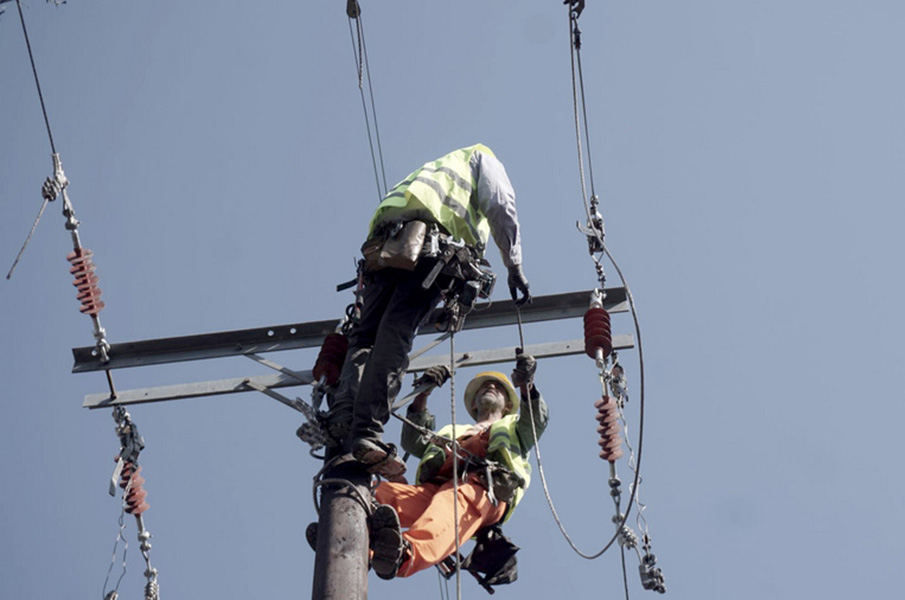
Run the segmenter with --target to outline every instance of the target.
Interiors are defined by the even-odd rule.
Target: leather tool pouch
[[[370,273],[389,267],[411,271],[415,269],[425,241],[427,230],[427,224],[421,221],[410,221],[405,223],[398,223],[386,229],[382,235],[377,235],[364,243],[361,249],[365,262],[365,270]]]

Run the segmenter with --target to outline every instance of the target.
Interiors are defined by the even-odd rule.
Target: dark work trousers
[[[421,285],[437,259],[422,258],[414,271],[387,268],[369,275],[362,296],[362,310],[360,320],[350,333],[350,346],[340,379],[341,392],[336,395],[340,405],[345,404],[352,398],[352,427],[349,441],[360,438],[381,439],[384,424],[388,421],[390,409],[401,387],[416,330],[426,316],[440,299],[442,290],[451,279],[442,274],[427,291]]]

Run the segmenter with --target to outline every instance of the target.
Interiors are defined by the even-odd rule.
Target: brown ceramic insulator
[[[597,431],[600,436],[598,443],[602,449],[598,456],[611,463],[623,457],[621,433],[621,428],[619,422],[618,403],[613,399],[605,396],[594,404],[598,411],[596,418],[599,424]]]
[[[327,385],[333,385],[338,381],[349,345],[348,339],[344,334],[335,333],[327,336],[325,339],[313,369],[313,373],[315,380],[320,380],[323,376]]]
[[[147,492],[143,487],[145,480],[140,474],[142,466],[135,467],[134,463],[126,462],[124,465],[121,473],[119,485],[124,489],[128,487],[125,500],[125,512],[138,516],[149,509],[149,505],[145,500],[147,496]]]
[[[591,308],[584,314],[585,344],[585,352],[592,358],[596,358],[597,350],[601,350],[604,357],[608,357],[612,351],[612,337],[611,332],[610,317],[607,311],[602,308]]]
[[[79,312],[95,316],[104,308],[105,304],[100,298],[102,292],[98,286],[98,278],[95,273],[96,267],[91,259],[93,255],[92,251],[83,248],[79,248],[68,254],[67,259],[71,264],[70,273],[76,277],[73,284],[77,289],[77,298],[82,305]]]
[[[132,476],[134,468],[134,464],[131,462],[125,462],[121,471],[120,477],[119,486],[124,489],[126,488]]]

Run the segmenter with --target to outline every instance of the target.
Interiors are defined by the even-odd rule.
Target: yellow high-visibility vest
[[[486,217],[477,207],[477,174],[471,163],[472,156],[478,151],[494,156],[492,151],[481,143],[454,151],[432,162],[426,163],[392,188],[378,207],[369,225],[369,238],[373,236],[375,227],[389,218],[396,219],[420,219],[439,224],[454,238],[463,240],[469,245],[483,249],[486,245],[490,234],[490,226]]]

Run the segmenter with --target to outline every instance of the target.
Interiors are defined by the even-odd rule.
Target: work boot
[[[355,460],[364,465],[369,473],[380,475],[390,481],[398,481],[406,471],[406,464],[397,456],[395,445],[385,443],[377,439],[359,438],[352,442],[350,450]]]
[[[377,575],[381,578],[387,580],[393,579],[397,574],[398,570],[406,555],[406,541],[402,538],[400,524],[397,512],[391,505],[379,505],[369,519],[370,533],[370,547],[373,552],[371,565]]]
[[[318,523],[319,522],[315,521],[308,524],[305,532],[306,540],[311,549],[316,552],[317,541],[318,533]]]

